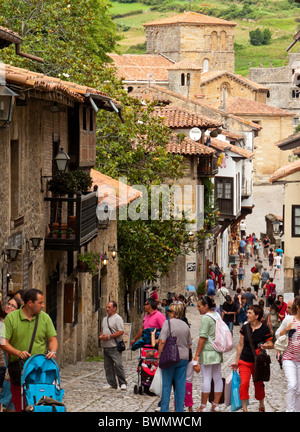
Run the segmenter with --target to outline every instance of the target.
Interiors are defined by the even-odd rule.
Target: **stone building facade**
[[[54,159],[61,147],[70,156],[69,169],[89,172],[95,161],[96,114],[85,94],[97,95],[94,101],[101,110],[110,98],[96,90],[64,81],[9,65],[5,65],[5,84],[17,94],[12,122],[0,129],[1,153],[0,167],[1,173],[0,246],[1,250],[0,271],[0,299],[2,306],[6,304],[7,299],[19,289],[38,288],[44,293],[45,310],[51,317],[57,331],[59,344],[58,360],[60,365],[85,359],[89,355],[98,355],[98,331],[108,299],[118,301],[118,272],[117,259],[110,258],[107,266],[100,264],[98,273],[93,276],[89,273],[80,273],[77,264],[78,252],[90,251],[110,254],[108,246],[117,245],[117,230],[115,221],[105,230],[98,229],[96,212],[97,202],[96,192],[91,191],[85,195],[54,197],[46,184],[55,172]],[[74,216],[81,222],[69,234],[65,232],[71,228],[69,209],[75,210]],[[53,209],[58,221],[61,213],[61,227],[53,231]],[[34,237],[39,237],[41,241],[40,247],[33,249],[31,242]],[[17,247],[19,251],[16,259],[9,259],[9,251]],[[68,212],[63,208],[60,213],[60,201],[68,204]],[[64,230],[62,224],[66,218],[67,226]]]
[[[300,93],[298,88],[292,84],[293,75],[295,70],[300,68],[300,52],[289,54],[289,61],[287,66],[279,67],[273,67],[265,68],[261,67],[255,68],[250,67],[249,74],[250,79],[267,87],[268,89],[266,104],[274,106],[284,109],[294,114],[293,120],[294,128],[299,124],[300,112]]]
[[[204,71],[213,69],[216,70],[224,70],[234,73],[234,48],[233,44],[235,23],[193,12],[185,12],[185,13],[167,18],[145,23],[147,46],[147,54],[162,54],[173,61],[177,62],[185,60],[202,67]]]

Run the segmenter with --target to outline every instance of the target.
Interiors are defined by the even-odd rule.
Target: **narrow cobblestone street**
[[[64,400],[68,412],[154,412],[159,400],[156,396],[134,394],[134,386],[137,382],[138,351],[123,353],[123,359],[126,371],[128,386],[127,391],[115,390],[103,390],[106,381],[102,362],[82,362],[67,366],[61,369],[62,386],[65,390]],[[265,384],[266,388],[266,397],[265,402],[266,412],[285,412],[286,381],[285,376],[275,357],[275,350],[269,351],[272,360],[271,369],[271,380]],[[201,318],[195,306],[188,306],[187,317],[190,324],[193,340],[193,354],[196,348]],[[239,327],[234,325],[234,348],[230,353],[225,353],[222,368],[224,379],[231,371],[230,364],[234,361],[239,335]],[[193,388],[194,412],[198,409],[200,404],[202,380],[201,373],[194,375]],[[250,389],[250,397],[249,412],[258,412],[258,403],[254,398],[254,388],[251,380]],[[245,286],[250,286],[251,274],[250,268],[255,264],[253,258],[246,267]],[[273,281],[277,284],[277,294],[283,293],[283,278],[281,273],[280,278]],[[230,412],[230,407],[221,406],[221,411]],[[171,398],[170,411],[173,412],[173,402]],[[229,287],[229,278],[227,274],[226,281]],[[259,299],[262,294],[259,290]],[[267,264],[266,259],[263,264]]]

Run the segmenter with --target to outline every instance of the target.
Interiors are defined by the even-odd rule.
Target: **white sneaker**
[[[108,384],[107,384],[103,386],[102,386],[101,390],[106,390],[115,389],[115,388]]]
[[[126,384],[122,384],[120,387],[121,390],[127,390],[127,385]]]

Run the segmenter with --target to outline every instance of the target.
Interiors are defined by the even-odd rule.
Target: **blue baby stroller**
[[[60,374],[58,364],[52,359],[46,359],[46,355],[39,354],[31,357],[25,362],[22,372],[21,379],[21,389],[22,411],[25,409],[23,396],[25,393],[26,405],[26,411],[39,412],[65,412],[65,407],[62,401],[64,393],[64,390],[60,388]]]

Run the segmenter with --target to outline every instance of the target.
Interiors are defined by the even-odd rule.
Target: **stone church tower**
[[[146,31],[147,49],[147,54],[161,54],[175,62],[188,61],[195,65],[202,68],[203,72],[214,70],[220,70],[234,73],[234,29],[236,23],[208,16],[193,12],[185,12],[185,13],[159,20],[146,23],[144,25]]]

